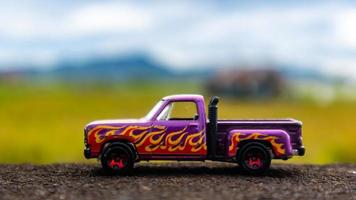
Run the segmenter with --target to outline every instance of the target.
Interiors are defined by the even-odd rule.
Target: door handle
[[[189,123],[189,126],[192,127],[198,127],[200,125],[197,123]]]

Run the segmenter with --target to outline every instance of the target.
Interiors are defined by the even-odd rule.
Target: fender
[[[95,127],[88,131],[88,138],[92,153],[99,154],[101,150],[102,145],[110,141],[117,141],[122,140],[134,144],[134,145],[138,152],[145,152],[145,150],[140,144],[141,139],[147,135],[151,131],[152,126],[137,126],[133,125],[121,126],[114,126],[100,125]]]
[[[243,141],[250,140],[254,141],[258,140],[267,142],[271,145],[275,158],[288,158],[292,156],[292,148],[290,142],[290,137],[285,130],[262,130],[258,129],[252,130],[240,129],[242,130],[232,130],[228,133],[227,140],[228,138],[227,156],[231,158],[232,157],[236,156],[237,150],[238,152],[239,144]]]

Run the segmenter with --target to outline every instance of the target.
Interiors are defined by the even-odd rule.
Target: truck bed
[[[302,124],[300,121],[293,119],[248,119],[230,120],[226,120],[222,119],[224,120],[219,120],[217,121],[217,125],[218,133],[227,133],[232,130],[237,129],[281,129],[286,131],[292,137],[299,137],[301,133],[301,128]],[[298,139],[296,138],[291,138],[294,139]]]
[[[283,130],[287,132],[290,136],[292,148],[297,148],[302,145],[301,136],[301,130],[302,124],[300,121],[293,119],[246,119],[230,120],[226,120],[222,119],[217,121],[217,137],[220,142],[218,143],[222,144],[226,143],[227,135],[231,130],[248,129],[256,130],[261,129],[269,129],[267,130],[274,129]],[[223,152],[224,147],[222,146],[217,150]]]

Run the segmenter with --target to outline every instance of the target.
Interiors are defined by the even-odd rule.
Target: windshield
[[[167,105],[160,114],[157,118],[159,120],[169,120],[170,117],[172,112],[173,106],[172,102],[171,104]]]
[[[144,119],[149,120],[153,118],[153,117],[157,112],[159,108],[163,105],[164,101],[163,99],[159,101],[150,111],[144,118]]]

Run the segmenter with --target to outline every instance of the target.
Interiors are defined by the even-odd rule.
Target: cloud
[[[33,5],[27,5],[7,6],[0,8],[1,13],[0,18],[2,22],[0,25],[0,36],[21,40],[22,39],[35,39],[39,38],[44,39],[60,39],[69,37],[82,37],[87,35],[112,33],[119,32],[144,30],[145,28],[149,28],[151,21],[151,16],[144,10],[129,4],[107,3],[87,3],[89,4],[68,6],[67,10],[59,12],[50,13],[46,10],[48,6],[36,7]]]
[[[345,1],[341,2],[285,3],[278,2],[260,3],[223,2],[205,1],[161,1],[149,3],[138,1],[116,2],[112,1],[98,2],[79,2],[65,1],[60,3],[55,1],[37,3],[31,2],[23,5],[18,2],[12,5],[4,5],[0,7],[0,59],[0,68],[2,63],[18,62],[19,58],[28,62],[38,63],[42,60],[46,63],[52,63],[68,57],[83,57],[95,54],[111,55],[124,54],[136,51],[145,51],[178,70],[195,66],[217,66],[232,65],[236,63],[259,63],[272,62],[314,67],[332,73],[336,72],[356,77],[356,57],[355,53],[356,45],[356,30],[353,24],[356,20],[356,8],[352,3]]]
[[[339,45],[347,47],[356,48],[356,28],[355,24],[356,20],[356,8],[349,8],[345,9],[340,12],[338,12],[332,22],[333,23],[335,36],[334,36],[337,40],[335,41],[339,43]]]
[[[99,3],[91,5],[82,7],[72,13],[67,19],[70,28],[72,32],[87,33],[92,34],[101,33],[127,31],[142,31],[150,27],[150,25],[152,22],[151,16],[145,10],[137,8],[132,5],[114,5],[106,3],[98,4]]]

